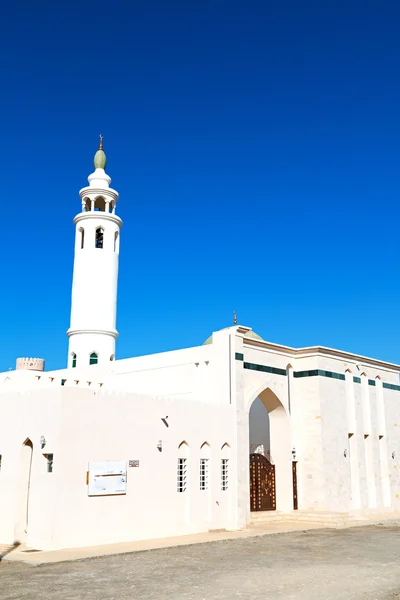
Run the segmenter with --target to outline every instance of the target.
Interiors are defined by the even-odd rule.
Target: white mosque
[[[293,348],[267,342],[249,328],[237,324],[216,332],[198,347],[116,361],[116,309],[121,220],[117,213],[118,192],[111,188],[102,143],[94,158],[95,171],[88,178],[89,185],[80,191],[81,207],[75,218],[76,235],[67,369],[45,372],[42,359],[17,359],[16,370],[0,373],[0,543],[21,542],[34,549],[57,549],[181,535],[224,529],[244,529],[256,511],[275,511],[281,515],[345,515],[356,520],[368,514],[400,511],[400,390],[398,365],[322,347]]]

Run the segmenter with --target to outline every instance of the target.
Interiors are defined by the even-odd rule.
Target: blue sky
[[[117,359],[201,344],[212,331],[230,325],[234,308],[240,323],[251,327],[267,340],[295,346],[326,345],[400,363],[399,322],[398,246],[400,141],[400,48],[398,34],[400,5],[392,1],[285,2],[204,0],[200,2],[156,1],[39,2],[8,3],[2,10],[0,45],[2,57],[2,92],[0,96],[3,261],[2,268],[0,371],[13,367],[17,356],[44,356],[49,369],[66,366],[74,237],[73,218],[80,208],[78,193],[92,170],[92,158],[102,132],[112,184],[120,193],[118,212],[124,222],[121,237]]]

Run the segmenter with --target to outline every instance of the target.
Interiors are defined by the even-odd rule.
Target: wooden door
[[[276,510],[276,493],[275,470],[275,466],[269,462],[267,458],[260,454],[250,454],[250,507],[251,511],[259,511]]]
[[[298,509],[298,505],[297,484],[297,462],[293,460],[292,465],[293,485],[293,509],[296,510]]]

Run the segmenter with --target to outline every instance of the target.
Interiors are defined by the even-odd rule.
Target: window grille
[[[222,459],[221,460],[221,490],[225,492],[228,488],[228,463],[229,459],[225,458],[224,458]]]
[[[181,493],[186,491],[187,487],[187,459],[183,458],[179,458],[178,460],[177,475],[177,491]]]
[[[209,459],[204,458],[200,458],[200,490],[203,491],[207,490],[209,486],[208,475],[208,470],[209,472],[208,465]]]

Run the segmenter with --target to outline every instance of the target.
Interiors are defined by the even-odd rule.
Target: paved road
[[[391,525],[335,530],[314,530],[166,549],[33,567],[25,564],[0,562],[0,600],[229,600],[236,599],[245,600],[342,600],[400,600],[400,526]]]

